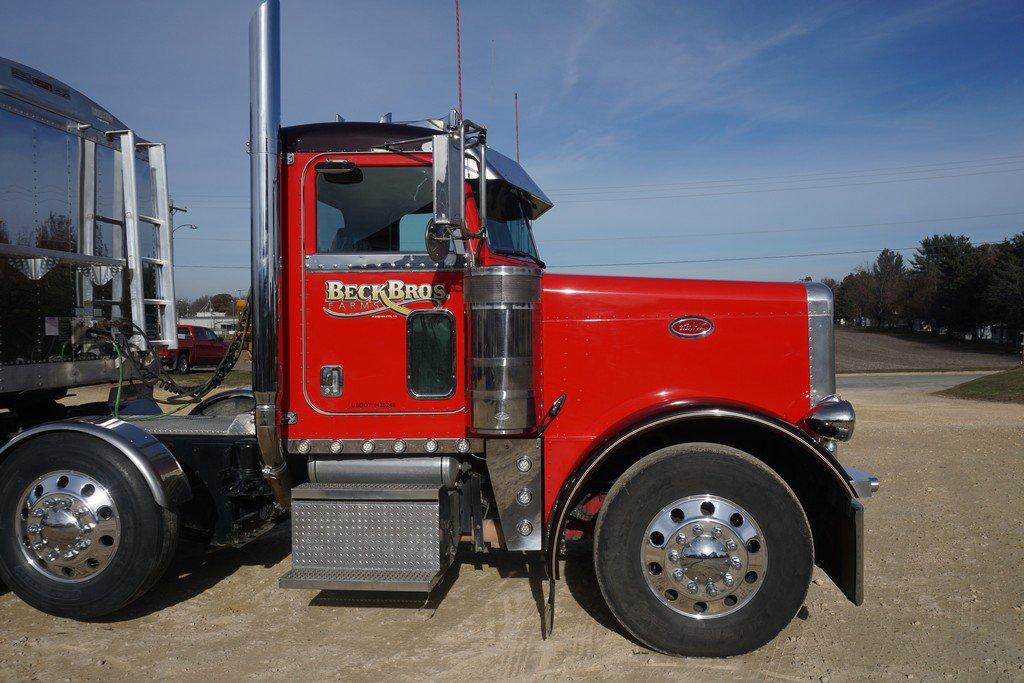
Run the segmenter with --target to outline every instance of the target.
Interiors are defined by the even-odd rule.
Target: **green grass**
[[[1018,367],[1009,370],[984,376],[974,380],[966,382],[938,393],[945,396],[964,399],[990,401],[1020,403],[1024,403],[1024,367]]]
[[[220,385],[226,387],[231,387],[250,386],[252,381],[251,376],[251,371],[245,370],[231,370]],[[173,376],[180,384],[192,386],[199,384],[207,380],[213,375],[212,371],[205,370],[201,371],[193,371],[184,376],[178,375]]]

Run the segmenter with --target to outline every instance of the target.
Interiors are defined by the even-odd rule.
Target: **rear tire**
[[[745,452],[718,444],[694,443],[663,448],[634,463],[613,485],[600,512],[595,531],[594,558],[598,582],[611,611],[631,634],[655,650],[674,655],[726,657],[748,652],[768,643],[791,621],[805,600],[813,567],[813,544],[807,517],[792,490],[774,471]]]
[[[191,368],[190,360],[187,354],[182,354],[177,357],[174,369],[177,374],[187,374]]]
[[[178,513],[158,506],[140,472],[121,452],[95,437],[66,433],[41,435],[16,448],[0,465],[0,579],[24,601],[47,614],[75,619],[91,619],[117,611],[145,593],[166,571],[178,541]],[[71,560],[65,560],[64,552],[76,551]]]

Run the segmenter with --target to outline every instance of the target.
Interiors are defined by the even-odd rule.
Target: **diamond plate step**
[[[432,570],[366,570],[315,568],[293,568],[279,579],[279,586],[283,588],[308,588],[326,590],[378,591],[430,592],[445,573]]]
[[[292,570],[278,580],[283,588],[312,588],[330,590],[429,592],[453,563],[459,530],[456,491],[404,485],[344,483],[340,484],[312,483],[293,488],[292,494]]]

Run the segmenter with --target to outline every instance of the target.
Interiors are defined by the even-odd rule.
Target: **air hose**
[[[192,386],[183,386],[162,369],[157,356],[147,344],[142,361],[137,357],[138,351],[128,346],[119,338],[104,328],[92,328],[90,331],[109,339],[114,346],[118,359],[119,373],[116,400],[119,405],[121,390],[124,382],[123,364],[126,360],[132,363],[142,383],[151,388],[161,388],[171,394],[165,399],[153,399],[160,403],[179,406],[177,409],[164,415],[173,414],[188,405],[196,403],[221,384],[237,363],[251,333],[250,296],[239,315],[239,322],[235,336],[213,374],[205,383]],[[134,322],[123,323],[129,325],[145,339],[147,333]],[[114,413],[116,418],[119,406],[115,404]],[[161,369],[155,372],[150,367],[154,365]]]

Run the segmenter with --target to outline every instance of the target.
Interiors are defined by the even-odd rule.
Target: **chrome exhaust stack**
[[[249,147],[251,166],[251,257],[252,383],[256,406],[254,418],[263,475],[270,484],[278,503],[286,509],[290,507],[292,482],[279,433],[280,420],[277,409],[278,369],[279,250],[280,240],[279,187],[280,75],[280,9],[278,0],[263,0],[250,20],[250,132]]]

